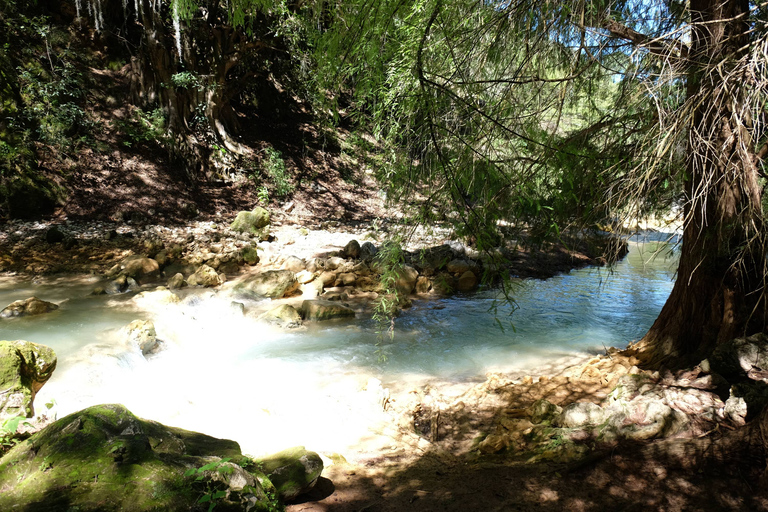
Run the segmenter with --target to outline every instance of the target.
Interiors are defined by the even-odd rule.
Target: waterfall
[[[78,19],[81,17],[81,0],[76,0],[75,4],[76,8],[76,15]]]
[[[139,18],[139,0],[134,0],[135,6],[135,14],[137,21]]]
[[[126,20],[128,19],[127,10],[128,0],[123,0],[122,4],[123,10],[123,19]]]

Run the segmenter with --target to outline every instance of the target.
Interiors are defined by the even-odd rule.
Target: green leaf
[[[211,501],[212,497],[212,495],[208,494],[204,494],[198,501],[198,503],[205,503]]]

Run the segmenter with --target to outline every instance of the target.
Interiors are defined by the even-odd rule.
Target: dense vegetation
[[[356,0],[311,4],[263,0],[86,1],[21,3],[3,0],[0,11],[3,51],[0,62],[3,114],[0,124],[1,191],[5,210],[12,214],[31,203],[30,194],[56,201],[59,177],[39,172],[35,165],[40,153],[78,152],[94,129],[82,101],[89,67],[123,66],[130,79],[136,118],[123,121],[124,132],[135,141],[158,143],[190,183],[214,179],[232,180],[247,170],[253,154],[240,138],[254,108],[262,108],[274,90],[299,98],[312,109],[315,124],[330,123],[341,108],[353,113],[359,130],[373,133],[378,145],[369,154],[391,196],[415,207],[412,218],[421,224],[446,219],[480,249],[490,249],[523,227],[537,239],[556,238],[567,230],[615,223],[619,219],[679,208],[685,227],[677,283],[666,306],[638,350],[647,363],[681,364],[707,354],[718,342],[766,329],[766,244],[763,205],[766,147],[766,5],[744,1],[489,2],[426,0]],[[264,153],[274,184],[283,196],[291,192],[290,180],[274,152]]]

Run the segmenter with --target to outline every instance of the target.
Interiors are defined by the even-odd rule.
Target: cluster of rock
[[[561,406],[542,398],[523,409],[504,409],[490,432],[475,446],[483,453],[511,452],[532,461],[539,460],[573,461],[602,448],[609,448],[622,441],[636,441],[666,438],[699,438],[725,425],[726,430],[743,425],[762,411],[768,402],[768,334],[757,334],[746,338],[738,338],[718,346],[712,356],[691,370],[663,374],[643,372],[636,369],[618,378],[609,394],[600,402],[580,401]]]
[[[262,317],[281,326],[293,327],[301,324],[302,320],[321,320],[354,316],[354,310],[341,303],[352,299],[371,300],[386,291],[381,279],[385,265],[376,257],[380,249],[369,241],[362,243],[351,239],[341,251],[306,259],[292,255],[274,254],[269,246],[269,212],[259,207],[250,212],[240,212],[230,227],[231,232],[258,239],[255,243],[242,247],[213,243],[205,249],[185,253],[181,246],[167,246],[161,241],[145,241],[146,254],[133,254],[123,259],[106,273],[109,283],[93,292],[113,294],[139,290],[145,285],[165,279],[167,288],[173,291],[185,287],[217,287],[225,283],[228,277],[241,271],[242,265],[257,266],[235,284],[233,290],[237,296],[247,299],[277,299],[301,296],[304,300],[300,307],[282,305]],[[405,262],[394,270],[394,286],[401,305],[408,305],[407,297],[412,294],[430,294],[446,295],[456,292],[467,292],[477,288],[483,266],[462,246],[454,247],[448,244],[419,251],[403,253]],[[264,258],[259,256],[259,251],[266,253]]]

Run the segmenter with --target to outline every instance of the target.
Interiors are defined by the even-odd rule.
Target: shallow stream
[[[233,307],[229,291],[185,290],[181,304],[143,304],[127,296],[90,296],[96,278],[62,277],[32,281],[16,278],[0,278],[0,306],[33,296],[60,304],[59,310],[43,316],[0,321],[0,339],[24,339],[53,347],[59,356],[58,370],[37,396],[37,413],[46,412],[45,402],[56,402],[50,413],[60,416],[97,403],[123,403],[138,416],[240,442],[244,452],[257,455],[300,444],[324,454],[338,452],[350,459],[386,447],[387,439],[376,438],[387,419],[380,404],[385,387],[415,385],[429,379],[477,381],[490,371],[518,372],[552,362],[564,356],[602,352],[609,346],[622,347],[643,335],[655,318],[671,290],[676,259],[667,251],[651,259],[659,243],[631,244],[631,253],[610,272],[604,268],[585,268],[544,281],[522,280],[512,290],[518,310],[490,291],[444,299],[418,300],[397,319],[394,340],[377,337],[377,324],[367,315],[348,322],[311,326],[291,333],[274,329]],[[153,319],[164,349],[148,358],[119,344],[120,328],[137,319]],[[265,304],[245,303],[246,311]]]

